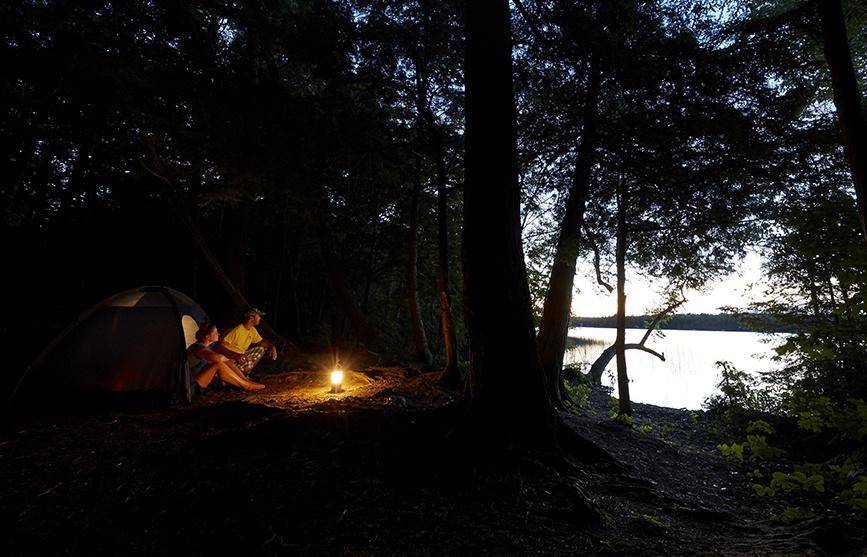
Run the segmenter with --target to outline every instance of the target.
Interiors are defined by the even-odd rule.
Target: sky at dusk
[[[761,281],[760,262],[758,256],[750,255],[745,261],[739,273],[721,280],[706,293],[686,292],[688,302],[678,309],[677,313],[706,314],[720,314],[719,306],[728,306],[746,307],[750,300],[748,285]],[[579,292],[573,296],[573,315],[580,317],[605,317],[616,314],[616,293],[605,294],[603,289],[597,285],[587,273],[579,271],[575,278],[575,285]],[[634,272],[627,274],[627,315],[645,315],[648,309],[657,306],[660,298],[655,292],[654,287]]]

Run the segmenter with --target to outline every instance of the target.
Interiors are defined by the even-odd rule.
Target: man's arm
[[[277,357],[277,350],[275,346],[271,343],[263,338],[258,344],[261,346],[268,348],[270,355],[275,361]]]
[[[223,340],[219,340],[214,346],[214,351],[220,354],[224,355],[231,360],[235,362],[241,362],[246,361],[246,356],[238,353],[228,348]]]

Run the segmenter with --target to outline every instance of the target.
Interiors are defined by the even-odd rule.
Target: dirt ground
[[[705,413],[635,404],[633,429],[614,424],[609,414],[610,392],[595,388],[583,412],[563,414],[570,427],[611,454],[620,466],[576,466],[564,469],[527,456],[499,469],[456,475],[437,459],[438,440],[428,425],[435,410],[453,400],[457,392],[438,383],[437,375],[409,367],[368,367],[347,372],[342,392],[332,394],[326,371],[311,360],[297,365],[273,364],[253,374],[268,387],[260,392],[245,392],[225,387],[205,393],[190,404],[152,410],[98,412],[40,419],[7,417],[0,439],[0,471],[3,479],[2,520],[6,526],[0,549],[5,556],[63,555],[90,556],[184,555],[471,556],[851,556],[867,554],[864,523],[827,511],[812,519],[788,524],[775,519],[792,502],[755,496],[743,465],[725,460],[715,446],[722,441],[714,421]]]

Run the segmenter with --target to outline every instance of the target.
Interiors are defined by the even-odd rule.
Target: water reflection
[[[770,358],[773,348],[778,342],[768,344],[766,335],[748,332],[665,330],[664,338],[650,337],[645,346],[665,355],[665,362],[641,350],[627,350],[626,356],[630,396],[633,401],[667,407],[698,410],[706,398],[718,392],[715,386],[719,379],[717,361],[729,361],[737,369],[750,372],[768,371],[774,365]],[[564,364],[583,363],[587,370],[605,348],[613,344],[616,336],[616,329],[584,328],[570,329],[569,334],[576,346],[566,353]],[[616,363],[612,358],[601,380],[617,392]],[[639,343],[645,330],[627,329],[626,343]]]

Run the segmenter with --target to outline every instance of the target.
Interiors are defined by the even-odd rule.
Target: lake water
[[[666,362],[640,350],[626,350],[626,359],[631,401],[666,407],[699,410],[706,398],[719,392],[715,385],[719,382],[719,368],[714,362],[727,360],[738,370],[750,372],[767,371],[775,364],[770,359],[772,348],[780,342],[766,343],[767,336],[757,333],[743,332],[677,330],[664,330],[664,338],[651,336],[645,346],[665,355]],[[614,343],[617,331],[612,328],[582,328],[569,329],[569,336],[594,341],[566,352],[563,364],[587,363],[586,371],[606,347]],[[603,385],[614,387],[613,395],[617,397],[616,359],[612,358],[602,378]],[[646,330],[642,329],[626,329],[626,343],[639,343]]]

